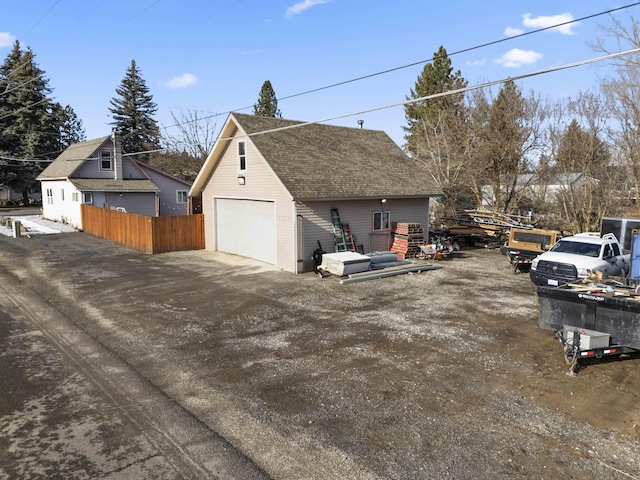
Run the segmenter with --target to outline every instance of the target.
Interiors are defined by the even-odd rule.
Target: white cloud
[[[532,50],[523,50],[515,48],[507,52],[501,57],[495,60],[495,63],[499,64],[507,68],[518,68],[523,65],[533,64],[542,58],[542,54],[539,53]]]
[[[523,34],[524,30],[518,28],[514,28],[509,26],[510,27],[506,27],[504,31],[504,35],[508,37],[511,37]]]
[[[573,21],[575,17],[569,12],[551,16],[543,16],[533,17],[531,13],[527,13],[522,16],[523,20],[523,26],[536,29],[550,27],[561,23]],[[575,34],[573,29],[579,25],[579,22],[574,22],[551,29],[565,35],[571,35]]]
[[[13,44],[16,38],[14,36],[7,32],[0,32],[0,48],[10,46]]]
[[[189,73],[186,73],[179,76],[174,77],[169,81],[164,84],[170,88],[184,88],[193,85],[195,85],[198,81],[197,77]]]
[[[289,19],[298,14],[314,6],[327,3],[331,0],[304,0],[295,4],[287,9],[285,16],[286,19]]]
[[[476,67],[485,65],[487,60],[485,59],[487,58],[482,58],[482,59],[471,61],[467,61],[466,64],[467,66]]]

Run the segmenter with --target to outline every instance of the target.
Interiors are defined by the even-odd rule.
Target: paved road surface
[[[32,291],[25,291],[0,268],[0,369],[3,386],[0,390],[0,460],[0,478],[188,478],[233,478],[256,479],[268,478],[263,471],[216,434],[143,378],[133,369],[100,343],[69,322],[67,318]]]

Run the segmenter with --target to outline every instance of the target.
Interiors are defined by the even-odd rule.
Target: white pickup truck
[[[601,237],[581,234],[563,238],[553,245],[550,250],[536,257],[532,262],[530,272],[530,278],[534,284],[557,286],[587,277],[591,273],[602,272],[603,277],[616,276],[624,276],[628,271],[630,264],[630,254],[625,254],[615,235],[609,233]]]

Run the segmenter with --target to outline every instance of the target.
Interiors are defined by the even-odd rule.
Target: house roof
[[[46,168],[41,173],[36,180],[41,180],[67,178],[99,148],[111,137],[106,136],[91,140],[72,144],[66,149]]]
[[[130,192],[158,192],[159,188],[150,180],[125,180],[103,179],[95,179],[73,178],[68,180],[80,191],[107,191]]]
[[[294,198],[299,200],[398,197],[424,197],[442,194],[425,169],[404,153],[385,132],[380,131],[303,122],[244,114],[231,113],[216,144],[229,141],[225,138],[234,133],[233,124],[239,128],[238,135],[248,135],[248,141],[252,142],[280,180]],[[192,188],[192,192],[200,193],[225,149],[216,145],[207,159]]]
[[[176,182],[181,183],[188,187],[192,186],[192,182],[179,178],[170,174],[150,165],[145,163],[138,160],[134,160],[137,166],[144,171],[151,171],[168,178]]]

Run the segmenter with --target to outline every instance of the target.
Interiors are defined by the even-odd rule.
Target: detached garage
[[[251,258],[272,264],[276,264],[276,235],[275,202],[271,201],[240,199],[214,198],[215,206],[215,223],[214,230],[217,234],[217,251],[229,253]]]
[[[430,198],[441,194],[423,168],[410,158],[382,131],[314,124],[268,117],[232,113],[228,117],[213,148],[202,167],[189,193],[190,197],[201,198],[205,224],[205,248],[256,259],[295,273],[313,271],[313,251],[320,245],[327,252],[334,251],[333,224],[335,220],[331,212],[339,212],[341,224],[348,223],[358,249],[366,252],[388,250],[391,240],[391,225],[395,222],[420,223],[428,227]]]

